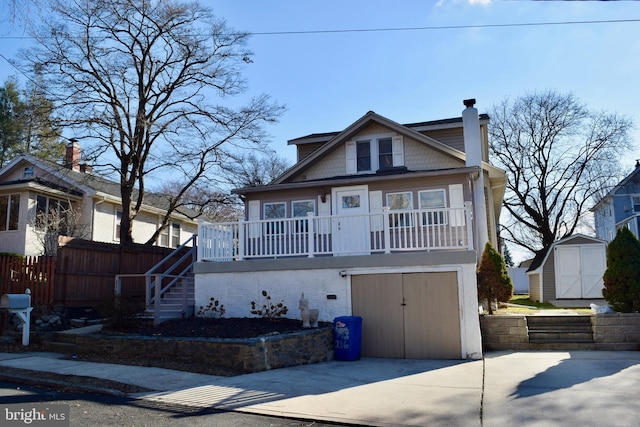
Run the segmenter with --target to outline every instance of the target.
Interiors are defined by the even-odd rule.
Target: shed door
[[[603,286],[603,276],[606,269],[606,249],[604,245],[596,244],[592,245],[586,245],[582,247],[582,288],[583,298],[603,298],[602,292]]]
[[[435,273],[406,273],[352,276],[352,294],[353,314],[363,318],[362,342],[362,355],[370,357],[439,359],[459,359],[461,355],[461,342],[457,277],[456,272],[439,272]]]
[[[556,246],[555,250],[556,282],[556,299],[565,299],[582,298],[581,264],[580,257],[580,248],[576,246]]]
[[[603,275],[606,269],[606,250],[603,244],[590,244],[578,246],[556,246],[555,253],[556,291],[557,299],[584,298],[602,298],[603,279]]]

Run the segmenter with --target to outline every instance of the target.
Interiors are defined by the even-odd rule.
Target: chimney
[[[465,109],[462,113],[464,145],[467,167],[479,167],[479,174],[472,174],[473,196],[472,202],[473,207],[476,248],[478,261],[480,260],[485,244],[489,241],[486,200],[485,196],[484,173],[482,167],[482,150],[478,110],[474,106],[477,100],[473,99],[464,100]]]
[[[482,159],[482,145],[480,131],[480,127],[478,111],[474,106],[477,100],[473,99],[468,99],[463,101],[465,106],[468,107],[462,112],[463,120],[464,146],[466,157],[466,166],[480,166]]]
[[[76,140],[72,139],[66,147],[65,163],[65,167],[66,167],[75,171],[80,171],[81,150],[80,146]]]

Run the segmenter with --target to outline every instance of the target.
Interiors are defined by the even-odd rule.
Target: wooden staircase
[[[593,338],[593,331],[591,321],[591,316],[571,315],[537,315],[533,316],[526,316],[529,340],[531,346],[536,349],[543,350],[591,350],[595,349],[595,344]]]

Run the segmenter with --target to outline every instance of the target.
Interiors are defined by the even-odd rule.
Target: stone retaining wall
[[[594,350],[640,350],[640,313],[615,313],[611,314],[600,314],[591,316],[594,343],[590,348]],[[492,351],[507,350],[540,350],[541,346],[529,343],[526,319],[524,315],[497,315],[489,316],[485,315],[480,318],[483,346],[484,350]],[[572,348],[569,344],[567,350],[578,349],[577,345]]]
[[[201,364],[209,364],[239,372],[249,373],[283,367],[327,361],[333,359],[333,327],[324,327],[295,333],[274,335],[250,339],[186,338],[169,338],[92,335],[75,335],[73,341],[80,353],[109,353],[125,358],[129,355],[149,354],[156,358],[173,358],[178,360]]]

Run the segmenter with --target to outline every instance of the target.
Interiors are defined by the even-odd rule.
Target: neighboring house
[[[76,237],[102,242],[119,243],[119,230],[122,208],[119,183],[105,179],[91,173],[91,169],[80,162],[80,148],[74,143],[68,146],[64,166],[26,155],[18,156],[0,170],[0,252],[9,252],[27,255],[39,255],[43,253],[42,230],[36,219],[47,212],[60,217],[73,214],[74,231],[60,229],[60,234],[72,234]],[[135,242],[144,243],[157,230],[168,201],[159,195],[146,194],[142,210],[133,222],[133,237]],[[180,213],[175,213],[171,223],[156,242],[159,246],[176,247],[188,240],[197,230],[197,222]]]
[[[596,231],[596,237],[609,242],[615,238],[617,229],[621,227],[628,227],[636,237],[640,237],[640,162],[637,162],[634,170],[610,191],[591,209],[594,214],[594,219]]]
[[[531,299],[537,302],[573,299],[602,299],[603,277],[606,267],[606,242],[602,240],[580,234],[576,234],[553,243],[549,248],[538,251],[527,271],[529,282],[529,294]]]
[[[341,132],[314,134],[288,141],[297,147],[298,162],[268,185],[234,190],[245,200],[245,220],[238,223],[200,224],[197,262],[195,266],[195,307],[206,306],[213,297],[225,306],[227,317],[250,317],[251,303],[282,303],[289,308],[286,318],[300,318],[299,301],[303,292],[311,308],[319,308],[321,321],[332,322],[336,316],[353,315],[363,317],[362,356],[405,358],[480,358],[482,351],[478,313],[476,264],[486,241],[498,246],[497,224],[505,187],[505,172],[488,164],[488,115],[479,116],[472,99],[465,102],[463,117],[402,125],[370,111]],[[267,302],[260,292],[266,291],[271,299]]]

